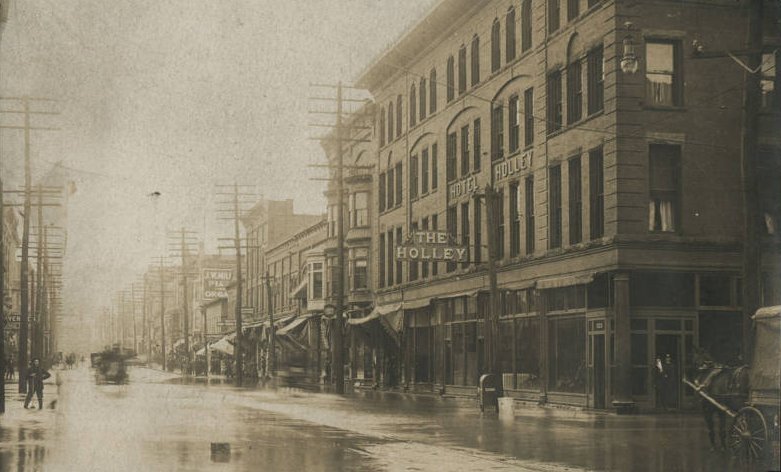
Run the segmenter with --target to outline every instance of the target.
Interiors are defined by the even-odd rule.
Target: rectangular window
[[[604,234],[604,223],[605,219],[604,212],[604,176],[603,149],[600,147],[589,152],[589,183],[590,217],[590,239],[596,239],[601,238]]]
[[[428,193],[429,189],[429,152],[428,148],[422,150],[421,157],[421,193],[424,195]]]
[[[457,148],[457,133],[451,133],[447,135],[446,152],[446,163],[447,179],[448,183],[456,180],[457,174],[457,162],[456,158]]]
[[[431,149],[431,187],[432,191],[437,189],[438,185],[438,147],[436,143],[433,143]]]
[[[779,55],[779,50],[774,53],[766,53],[762,55],[761,76],[761,80],[762,108],[778,110],[781,106],[781,101],[778,94],[775,90],[778,83],[781,82],[781,74],[776,66]]]
[[[504,139],[503,128],[504,124],[503,105],[498,105],[493,108],[491,118],[491,132],[492,160],[497,160],[504,157]]]
[[[415,261],[408,261],[408,275],[409,281],[414,281],[418,279],[419,275],[419,263],[416,259]],[[418,231],[419,228],[417,222],[412,222],[411,229],[410,233],[413,234]]]
[[[681,67],[681,52],[680,42],[674,41],[665,41],[649,40],[646,44],[646,99],[648,104],[654,106],[683,106]]]
[[[430,263],[428,262],[422,262],[421,267],[422,265],[422,277],[426,279],[429,275]],[[429,229],[429,219],[428,217],[424,217],[421,222],[421,226],[423,231],[428,231]]]
[[[509,116],[508,117],[509,153],[512,154],[518,150],[520,145],[520,128],[519,97],[516,95],[512,95],[509,100],[508,111]]]
[[[549,179],[548,194],[549,200],[548,204],[549,218],[549,248],[557,248],[561,247],[562,239],[562,206],[561,183],[561,166],[557,165],[549,168]]]
[[[352,204],[351,223],[352,227],[363,227],[369,225],[368,212],[368,192],[355,192],[352,196]]]
[[[590,51],[587,56],[588,94],[588,113],[591,115],[600,112],[604,109],[604,70],[603,47],[601,46]]]
[[[560,0],[548,0],[548,32],[552,33],[558,30],[560,26]]]
[[[470,258],[474,263],[478,264],[481,262],[482,248],[482,210],[480,197],[475,197],[473,201],[474,222],[473,226],[474,228],[473,232],[474,236],[473,241],[472,257]]]
[[[568,165],[568,179],[569,185],[568,189],[569,207],[569,243],[574,245],[582,241],[582,194],[581,171],[581,157],[574,157],[569,160]]]
[[[480,170],[481,164],[481,122],[480,118],[474,119],[473,128],[473,161],[474,171],[477,172]]]
[[[674,232],[677,228],[679,198],[678,194],[679,182],[680,146],[674,145],[652,144],[649,149],[650,170],[649,231]]]
[[[521,26],[522,30],[521,47],[524,52],[530,49],[532,45],[532,15],[531,0],[523,0],[521,7]]]
[[[352,279],[352,290],[365,290],[368,286],[368,250],[364,248],[356,248],[350,250]]]
[[[471,169],[470,168],[471,158],[469,140],[470,137],[469,132],[469,126],[468,125],[461,127],[461,177],[469,175]]]
[[[582,68],[580,60],[576,60],[567,67],[567,123],[572,124],[578,121],[582,118]]]
[[[525,146],[530,146],[534,140],[534,124],[533,101],[534,99],[533,88],[527,88],[524,93],[524,117],[525,121],[524,128],[524,136]]]
[[[383,212],[386,207],[386,173],[382,172],[379,176],[379,184],[378,188],[379,202],[379,212]]]
[[[548,322],[549,370],[549,390],[557,392],[586,393],[586,371],[583,367],[586,356],[586,322],[585,317],[571,319],[553,319]]]
[[[400,206],[403,200],[402,187],[403,180],[402,182],[402,164],[397,162],[396,169],[396,205]]]
[[[410,199],[415,200],[418,196],[418,159],[417,155],[413,155],[410,159],[410,163],[409,170],[410,174],[409,181],[409,193]]]
[[[567,15],[568,21],[571,21],[579,16],[579,6],[580,0],[568,0],[567,7]]]
[[[517,257],[520,253],[521,238],[520,233],[520,209],[519,205],[520,201],[519,184],[517,181],[509,185],[510,233],[510,257]]]
[[[435,231],[439,229],[438,224],[438,216],[439,215],[435,214],[431,216],[431,229]],[[432,266],[432,275],[435,276],[438,274],[438,263],[433,261]]]
[[[504,257],[505,233],[505,215],[504,190],[498,191],[496,196],[497,200],[496,219],[495,224],[497,225],[496,238],[496,248],[495,248],[497,260],[502,260]]]
[[[381,233],[379,236],[378,261],[378,284],[381,289],[385,286],[386,274],[386,265],[385,263],[386,259],[386,255],[385,234]]]
[[[455,236],[457,233],[457,206],[452,206],[447,209],[446,219],[447,231],[450,236]],[[456,264],[453,262],[447,262],[447,271],[450,272],[454,271],[456,268]]]
[[[394,269],[395,265],[394,262],[395,256],[394,235],[394,231],[390,229],[387,233],[387,254],[387,282],[388,286],[392,286],[394,283]]]
[[[547,80],[547,129],[548,135],[561,129],[562,125],[562,84],[561,71],[557,70],[549,74]]]
[[[323,299],[323,263],[313,263],[311,272],[312,280],[312,299]]]
[[[394,179],[394,169],[389,169],[387,173],[387,210],[394,208],[395,204],[395,197],[394,192],[395,188]]]
[[[446,76],[447,101],[450,102],[455,98],[455,66],[453,56],[449,56],[447,63],[447,78]]]
[[[470,225],[469,208],[469,204],[470,203],[466,202],[461,205],[461,245],[468,248],[470,245]],[[462,268],[469,268],[469,263],[467,262],[462,263]]]
[[[525,248],[526,254],[533,254],[535,249],[535,222],[534,187],[534,181],[533,176],[528,176],[525,180],[525,190],[524,194],[525,204]]]

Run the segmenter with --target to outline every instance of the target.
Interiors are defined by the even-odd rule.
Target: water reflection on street
[[[61,373],[62,387],[47,386],[46,410],[22,410],[19,396],[9,398],[8,414],[0,420],[0,471],[163,470],[272,470],[276,471],[387,470],[541,470],[726,471],[732,468],[725,454],[710,452],[702,421],[697,415],[622,416],[532,408],[520,410],[514,420],[481,414],[471,403],[430,397],[368,392],[346,397],[286,390],[269,391],[182,382],[169,374],[145,369],[134,369],[128,385],[97,385],[88,369]]]

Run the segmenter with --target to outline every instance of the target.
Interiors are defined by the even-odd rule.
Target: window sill
[[[651,111],[661,111],[680,112],[684,112],[688,111],[686,107],[680,106],[676,106],[654,105],[644,105],[642,110]]]

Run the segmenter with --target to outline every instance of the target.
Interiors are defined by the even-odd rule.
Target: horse
[[[709,362],[703,364],[698,368],[694,383],[697,387],[698,392],[703,392],[722,406],[721,408],[703,396],[701,400],[701,408],[706,425],[712,450],[716,450],[719,446],[726,450],[726,419],[727,413],[725,409],[736,411],[744,405],[748,397],[749,385],[749,368],[745,366],[724,366]],[[715,437],[714,416],[718,419],[719,430],[718,435],[718,445]]]

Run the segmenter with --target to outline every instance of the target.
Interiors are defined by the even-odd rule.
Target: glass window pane
[[[646,62],[647,72],[651,73],[656,72],[668,73],[672,74],[674,66],[673,53],[673,44],[669,43],[648,43],[646,48],[647,54]]]

